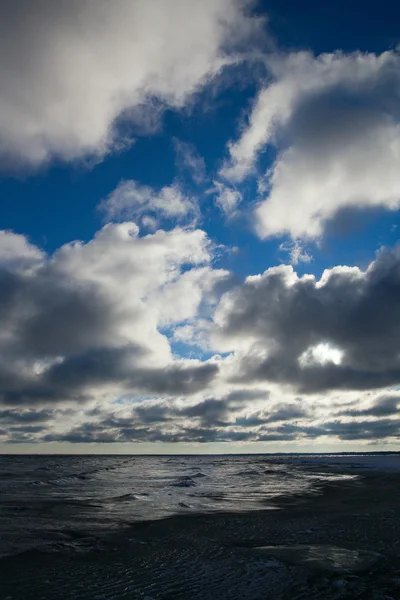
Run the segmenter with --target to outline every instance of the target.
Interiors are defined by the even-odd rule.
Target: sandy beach
[[[278,499],[276,508],[245,513],[223,513],[204,515],[176,516],[166,519],[131,524],[125,532],[97,541],[83,537],[71,552],[68,548],[52,553],[35,551],[4,559],[0,563],[1,598],[24,599],[129,599],[186,600],[215,599],[266,600],[359,598],[365,600],[397,600],[400,596],[400,524],[398,502],[400,495],[400,473],[361,472],[356,468],[357,479],[325,484],[312,494]]]

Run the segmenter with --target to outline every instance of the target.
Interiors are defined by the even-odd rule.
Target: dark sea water
[[[180,513],[228,511],[246,511],[273,508],[280,497],[308,493],[317,493],[318,488],[324,481],[347,478],[352,476],[319,465],[309,468],[310,460],[291,460],[287,458],[256,455],[241,456],[0,456],[0,557],[34,548],[55,549],[69,547],[73,550],[82,551],[91,544],[91,539],[128,526],[131,522],[158,519]]]

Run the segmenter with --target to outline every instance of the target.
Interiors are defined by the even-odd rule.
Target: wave
[[[134,501],[139,499],[135,494],[131,493],[127,493],[121,495],[112,497],[107,499],[110,502],[121,502]]]
[[[175,482],[171,484],[171,486],[176,487],[180,487],[184,488],[195,487],[196,483],[191,476],[182,476]]]
[[[243,470],[238,472],[233,475],[237,476],[260,476],[261,473],[255,470],[250,469],[248,470]]]
[[[67,474],[59,477],[46,479],[36,480],[30,483],[30,485],[39,486],[62,486],[68,484],[72,481],[86,481],[92,478],[91,476],[97,471],[91,471],[93,472],[88,472]]]

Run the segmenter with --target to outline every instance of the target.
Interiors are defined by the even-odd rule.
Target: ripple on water
[[[289,545],[285,546],[262,546],[252,548],[251,551],[260,554],[289,563],[296,564],[302,564],[312,569],[328,571],[339,573],[351,573],[365,571],[369,569],[377,563],[382,557],[380,554],[370,551],[350,549],[327,545]]]

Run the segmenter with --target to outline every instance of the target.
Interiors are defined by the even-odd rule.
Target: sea
[[[265,509],[278,510],[280,498],[318,493],[325,482],[358,477],[353,473],[348,473],[351,466],[373,468],[382,459],[370,455],[360,460],[359,456],[320,456],[222,455],[161,456],[115,455],[2,455],[0,459],[0,556],[12,555],[34,549],[50,551],[69,548],[73,551],[83,551],[95,543],[101,536],[127,528],[134,522],[160,519],[178,514],[228,512],[239,512]]]

